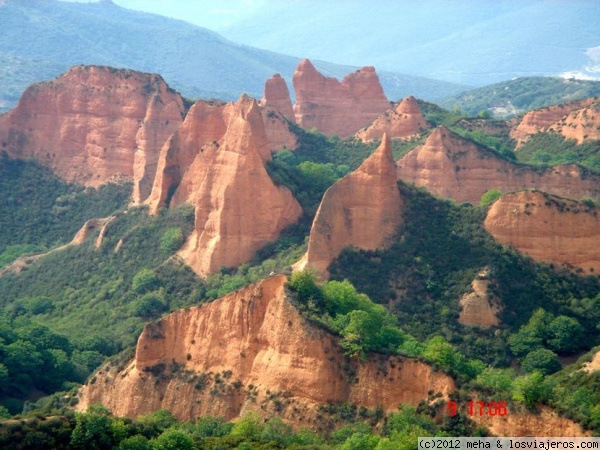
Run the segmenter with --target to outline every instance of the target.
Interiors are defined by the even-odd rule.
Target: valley
[[[353,70],[341,80],[324,74],[306,58],[292,72],[265,76],[262,98],[241,94],[237,100],[187,99],[157,74],[97,65],[75,65],[60,76],[28,86],[15,108],[0,116],[0,411],[0,443],[7,448],[23,448],[27,439],[51,442],[51,448],[88,448],[91,441],[118,448],[135,441],[149,448],[173,439],[186,448],[278,448],[413,448],[419,435],[473,436],[486,435],[585,436],[600,432],[600,372],[591,370],[600,346],[600,138],[600,99],[593,97],[538,109],[510,119],[465,115],[410,95],[391,102],[373,66]],[[507,403],[507,418],[469,416],[463,406],[473,399]],[[446,414],[450,400],[462,405],[460,415]]]

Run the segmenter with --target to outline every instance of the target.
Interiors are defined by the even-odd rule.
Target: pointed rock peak
[[[281,75],[282,74],[276,73],[272,76],[272,79],[280,79],[282,78]]]
[[[235,105],[236,106],[235,110],[239,113],[242,118],[246,120],[251,120],[252,115],[260,117],[260,111],[256,102],[254,98],[250,97],[245,93],[243,93],[238,100]]]
[[[416,100],[414,96],[410,96],[403,99],[396,109],[397,112],[403,114],[418,114],[422,113]]]
[[[435,129],[427,139],[425,143],[426,146],[447,147],[450,143],[450,139],[458,136],[456,135],[445,126],[441,125]]]
[[[317,72],[317,70],[314,66],[309,59],[303,59],[298,65],[296,71],[297,72],[309,72],[307,71]]]
[[[391,143],[387,133],[384,133],[381,143],[379,146],[371,156],[365,160],[357,170],[357,172],[361,172],[370,175],[388,175],[393,174],[395,178],[396,168],[392,153]]]

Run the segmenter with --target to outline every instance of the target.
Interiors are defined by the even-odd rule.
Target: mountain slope
[[[255,14],[218,31],[232,40],[244,39],[248,44],[281,52],[303,55],[310,58],[353,64],[374,65],[380,70],[389,70],[479,86],[520,76],[553,75],[568,71],[584,71],[584,66],[598,63],[590,49],[598,44],[600,5],[596,2],[577,0],[566,2],[535,1],[515,2],[511,0],[476,2],[433,0],[418,2],[383,0],[369,4],[368,9],[362,0],[326,3],[316,0],[306,0],[301,2],[269,3]]]
[[[23,2],[16,0],[6,0],[0,3],[1,22],[0,35],[0,107],[10,107],[29,84],[56,76],[74,65],[85,64],[108,65],[114,67],[124,67],[146,72],[160,73],[169,84],[189,97],[215,97],[225,99],[234,99],[244,92],[260,99],[265,80],[275,73],[280,73],[289,80],[300,58],[275,53],[234,43],[213,32],[185,22],[122,8],[109,1],[85,4],[46,0]],[[389,97],[396,98],[412,93],[418,96],[429,91],[443,91],[446,96],[459,92],[462,88],[449,84],[426,80],[423,89],[414,89],[422,82],[409,77],[414,92],[405,93],[403,86],[398,86],[399,79],[405,84],[405,76],[389,74]],[[330,73],[347,74],[349,68],[325,63],[323,68]]]
[[[524,112],[565,102],[598,96],[600,95],[600,81],[595,81],[546,77],[523,77],[508,81],[502,82],[463,92],[457,95],[442,100],[439,104],[444,108],[451,109],[458,107],[462,112],[473,115],[483,110],[489,110],[493,115],[502,117],[516,115]]]

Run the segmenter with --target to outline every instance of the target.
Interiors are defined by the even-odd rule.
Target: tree
[[[181,229],[175,227],[171,227],[166,230],[161,237],[160,244],[160,248],[163,253],[167,255],[171,254],[178,250],[182,246],[185,241],[185,238]]]
[[[147,318],[150,317],[156,317],[162,312],[166,310],[167,306],[163,299],[155,292],[149,292],[144,295],[136,300],[131,304],[131,309],[134,314],[138,316]]]
[[[316,306],[320,306],[322,303],[322,296],[321,291],[317,283],[317,276],[313,271],[309,270],[301,270],[303,271],[295,272],[292,274],[288,283],[288,287],[297,294],[298,301],[304,304],[308,304],[309,301],[314,302]]]
[[[143,294],[156,289],[159,287],[159,281],[154,271],[148,268],[144,268],[137,272],[132,281],[132,288],[135,292],[139,294]]]
[[[555,318],[548,326],[548,332],[549,336],[547,340],[548,346],[553,350],[560,353],[570,353],[579,349],[581,345],[581,339],[584,333],[584,329],[576,319],[562,315]]]
[[[120,450],[152,450],[152,447],[148,440],[145,436],[140,435],[136,435],[122,440],[118,448]]]
[[[547,349],[540,348],[529,353],[522,361],[522,368],[524,372],[529,372],[538,371],[545,375],[551,374],[561,369],[561,365],[555,353]]]
[[[151,441],[153,449],[158,450],[195,450],[195,446],[192,437],[185,432],[175,429],[168,429],[155,439]]]
[[[246,440],[255,441],[259,439],[262,433],[264,428],[261,422],[260,416],[254,412],[249,412],[239,419],[234,425],[230,434],[233,436],[240,436]]]
[[[548,393],[544,383],[544,376],[540,371],[535,371],[528,375],[517,377],[513,382],[512,391],[513,389],[513,398],[514,400],[524,404],[528,409],[532,409],[537,402],[541,401],[547,397]]]

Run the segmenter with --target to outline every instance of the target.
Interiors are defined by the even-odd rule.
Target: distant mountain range
[[[503,0],[425,0],[417,2],[404,0],[379,0],[368,3],[362,0],[329,1],[304,0],[280,2],[271,1],[254,13],[234,22],[227,28],[214,28],[228,38],[254,46],[284,53],[349,64],[371,64],[379,69],[421,76],[475,86],[482,86],[523,76],[557,76],[566,72],[598,77],[600,65],[600,2],[585,0],[531,0],[525,1]]]
[[[161,74],[170,85],[190,98],[213,97],[229,100],[236,98],[243,92],[255,97],[261,98],[265,80],[275,73],[281,73],[289,82],[300,58],[233,43],[212,31],[181,21],[122,8],[109,1],[94,3],[72,3],[53,0],[38,0],[31,2],[16,0],[0,1],[0,14],[3,23],[0,29],[0,108],[12,106],[27,86],[35,82],[52,78],[79,64],[99,64]],[[467,86],[389,72],[379,72],[387,97],[394,101],[410,94],[432,101],[463,91]],[[326,74],[341,77],[358,68],[314,61],[316,67]]]

